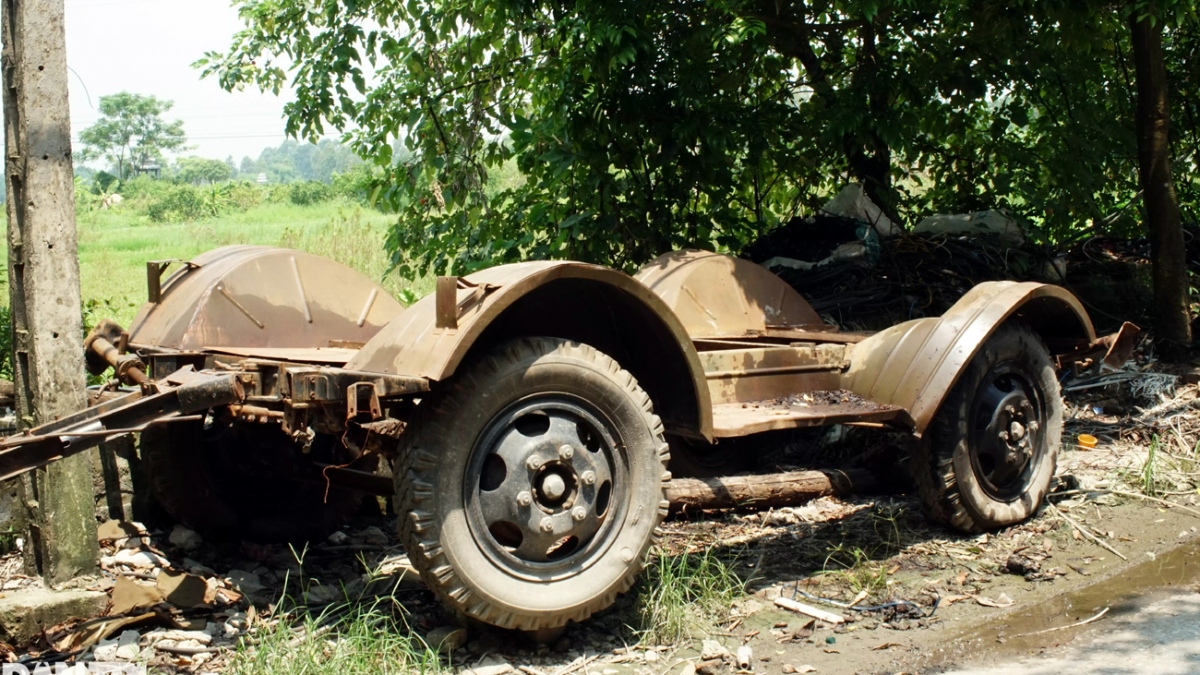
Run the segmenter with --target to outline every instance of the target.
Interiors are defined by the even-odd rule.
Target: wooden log
[[[670,481],[667,491],[672,510],[679,511],[687,510],[760,509],[798,505],[823,496],[878,492],[883,485],[877,474],[861,469],[838,470],[800,471],[772,474],[724,477],[705,479],[678,478]]]

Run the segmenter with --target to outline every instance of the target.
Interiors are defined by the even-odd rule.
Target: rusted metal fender
[[[670,431],[712,438],[711,400],[702,367],[687,331],[672,311],[653,291],[624,273],[597,265],[563,261],[539,261],[496,266],[459,279],[439,278],[442,291],[419,300],[376,335],[345,365],[346,369],[426,378],[436,382],[451,377],[471,352],[511,339],[527,336],[557,337],[585,342],[613,357],[635,376],[654,401],[655,409]]]
[[[974,287],[941,317],[912,320],[880,332],[855,345],[849,356],[850,367],[843,377],[844,387],[872,401],[900,406],[908,411],[916,436],[923,433],[946,395],[955,384],[966,366],[995,329],[1010,319],[1022,320],[1049,342],[1072,342],[1095,343],[1096,337],[1091,321],[1078,299],[1062,287],[1040,283],[1001,281],[982,283]]]
[[[157,279],[163,262],[149,263],[150,302],[143,305],[128,331],[130,344],[188,350],[229,347],[244,348],[321,348],[362,345],[405,308],[377,284],[351,268],[324,257],[282,248],[255,246],[225,246],[205,253],[185,264],[164,281]]]
[[[693,338],[720,337],[740,337],[762,333],[770,326],[824,326],[821,317],[793,287],[763,267],[749,261],[700,250],[678,250],[663,255],[641,267],[635,278],[654,291],[675,313]]]

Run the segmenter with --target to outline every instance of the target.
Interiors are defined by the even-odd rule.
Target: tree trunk
[[[1136,130],[1140,178],[1151,245],[1155,326],[1162,353],[1169,358],[1182,358],[1191,342],[1187,267],[1179,206],[1171,175],[1169,159],[1169,114],[1167,77],[1162,51],[1162,20],[1158,17],[1155,5],[1147,7],[1148,16],[1139,19],[1137,7],[1129,6],[1137,89]]]
[[[726,477],[707,479],[672,479],[666,489],[672,510],[763,509],[801,504],[823,496],[877,492],[883,485],[875,474],[862,470],[834,471],[800,471],[777,474]]]

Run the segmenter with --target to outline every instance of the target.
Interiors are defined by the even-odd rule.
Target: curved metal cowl
[[[184,350],[227,347],[248,348],[321,348],[365,343],[405,308],[377,284],[356,271],[327,258],[288,249],[257,246],[227,246],[204,253],[188,263],[162,283],[160,301],[145,303],[129,328],[130,343]]]
[[[718,337],[740,337],[762,332],[769,326],[820,326],[823,322],[819,315],[796,290],[777,276],[761,266],[745,260],[706,251],[682,250],[665,254],[641,267],[635,278],[655,292],[673,311],[693,338]]]

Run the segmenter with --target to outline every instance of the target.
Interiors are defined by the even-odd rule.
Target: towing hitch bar
[[[152,423],[170,423],[196,419],[210,408],[243,402],[245,396],[242,384],[234,373],[201,373],[188,366],[156,382],[147,382],[137,390],[0,441],[0,480],[5,480],[96,446],[112,438],[143,430]]]

